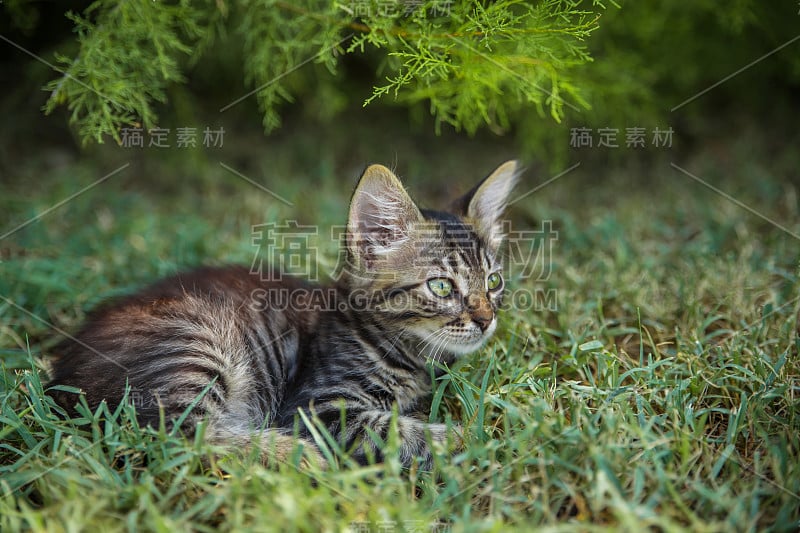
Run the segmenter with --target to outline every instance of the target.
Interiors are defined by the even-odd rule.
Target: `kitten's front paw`
[[[429,441],[426,436],[425,442],[419,442],[416,446],[416,451],[411,454],[416,458],[406,466],[411,466],[411,463],[416,463],[418,469],[422,471],[429,471],[433,470],[435,455],[444,456],[452,456],[464,449],[463,431],[461,427],[457,425],[449,426],[442,424],[424,424],[424,430],[429,436]]]

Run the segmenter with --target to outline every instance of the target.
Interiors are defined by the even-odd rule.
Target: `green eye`
[[[436,295],[440,297],[447,297],[451,295],[452,291],[452,283],[448,279],[444,278],[436,278],[428,280],[427,284],[431,291]]]
[[[487,282],[488,290],[495,290],[499,288],[502,284],[502,277],[497,273],[493,273],[488,276]]]

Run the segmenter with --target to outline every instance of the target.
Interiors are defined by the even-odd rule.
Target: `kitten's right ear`
[[[377,259],[388,256],[405,248],[409,244],[411,227],[416,223],[423,220],[423,216],[398,179],[388,168],[376,164],[368,167],[362,175],[352,197],[348,220],[347,247],[359,267],[370,269]]]

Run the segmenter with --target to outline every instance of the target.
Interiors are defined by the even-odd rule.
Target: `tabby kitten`
[[[398,412],[397,428],[401,439],[400,460],[406,466],[417,460],[422,468],[430,469],[433,456],[427,442],[447,444],[446,425],[423,423],[431,391],[430,373],[425,364],[434,360],[447,363],[480,347],[494,331],[504,283],[497,251],[503,237],[500,217],[517,177],[517,164],[512,160],[499,167],[446,212],[418,209],[391,170],[377,164],[366,168],[353,194],[345,239],[347,266],[331,287],[320,287],[294,279],[254,272],[242,267],[206,268],[168,278],[132,296],[113,301],[93,311],[80,332],[57,347],[51,384],[79,387],[92,408],[104,400],[112,406],[120,404],[128,384],[141,423],[158,425],[161,415],[171,425],[186,411],[180,430],[190,433],[201,419],[206,420],[206,437],[213,442],[241,447],[260,446],[264,457],[286,458],[297,442],[292,436],[298,409],[318,418],[359,462],[383,458],[370,432],[386,440],[394,407]],[[319,458],[304,424],[299,429],[307,452]],[[62,391],[53,393],[64,407],[74,406],[78,398]]]

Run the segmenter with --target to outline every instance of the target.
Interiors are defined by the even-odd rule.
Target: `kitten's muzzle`
[[[467,308],[471,319],[479,326],[482,331],[486,331],[490,326],[494,318],[494,313],[488,301],[483,298],[473,296],[473,297],[467,300]]]

